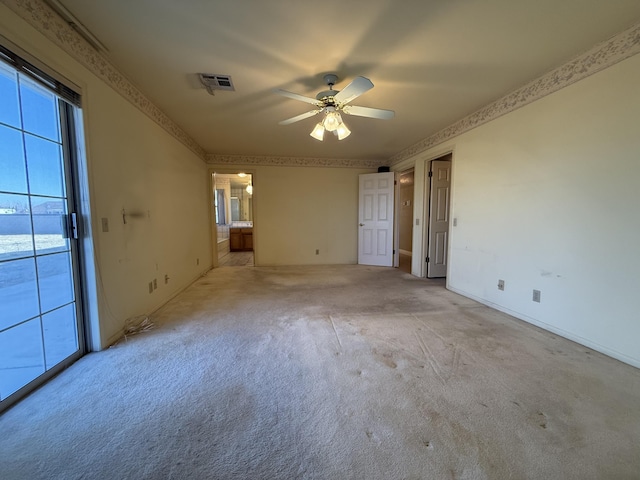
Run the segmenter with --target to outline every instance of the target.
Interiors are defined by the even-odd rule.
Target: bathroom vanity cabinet
[[[230,228],[230,232],[229,236],[230,240],[230,251],[253,251],[253,228]]]

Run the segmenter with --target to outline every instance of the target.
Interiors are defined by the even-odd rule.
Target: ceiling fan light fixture
[[[310,134],[313,138],[322,141],[324,137],[325,131],[331,132],[341,140],[349,136],[351,132],[342,120],[341,111],[349,115],[380,119],[390,119],[394,117],[394,112],[390,110],[348,105],[351,101],[370,90],[375,85],[367,78],[359,76],[340,91],[332,89],[338,78],[335,74],[326,74],[324,79],[330,89],[318,93],[315,98],[305,96],[276,88],[273,93],[314,105],[316,109],[278,122],[282,125],[288,125],[322,113],[324,117],[314,128]]]
[[[324,141],[323,140],[325,129],[322,122],[316,125],[310,135],[311,136],[316,139],[320,141]]]
[[[335,107],[326,107],[327,112],[323,123],[326,130],[332,132],[336,130],[342,123],[342,119],[340,113],[336,111]]]
[[[339,140],[343,140],[351,134],[351,132],[344,123],[341,123],[338,127],[334,133],[337,135]]]

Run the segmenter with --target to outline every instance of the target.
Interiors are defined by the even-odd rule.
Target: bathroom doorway
[[[212,222],[215,226],[214,237],[214,254],[217,259],[218,266],[254,266],[253,236],[254,232],[253,195],[253,177],[252,173],[240,172],[231,173],[223,172],[212,172]]]
[[[414,182],[414,168],[399,173],[398,177],[398,239],[397,248],[399,253],[398,258],[398,268],[407,273],[411,273],[411,268],[413,244],[413,220]]]

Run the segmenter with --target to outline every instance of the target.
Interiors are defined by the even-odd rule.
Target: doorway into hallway
[[[215,221],[214,244],[214,254],[219,266],[254,266],[253,236],[254,232],[253,182],[253,174],[240,171],[231,173],[215,171],[212,175],[213,216]]]
[[[414,183],[414,168],[401,172],[398,176],[398,244],[397,246],[399,255],[398,264],[398,268],[404,272],[411,273],[413,239]]]

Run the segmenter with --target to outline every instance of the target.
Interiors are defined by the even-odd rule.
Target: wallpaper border
[[[204,161],[206,157],[206,151],[178,125],[173,121],[101,54],[97,51],[72,28],[54,11],[47,5],[39,0],[1,0],[5,5],[26,21],[52,42],[63,50],[149,117],[157,124],[192,151]]]
[[[231,155],[208,154],[207,157],[207,163],[212,165],[229,166],[239,165],[250,166],[273,166],[316,167],[355,168],[377,168],[385,163],[385,161],[375,160],[341,159],[336,159],[305,157],[285,157],[263,156]]]
[[[420,141],[396,154],[389,159],[389,164],[394,165],[399,163],[450,139],[542,98],[609,67],[634,55],[640,53],[640,22],[609,39],[599,44],[568,62],[519,88],[434,134]]]

